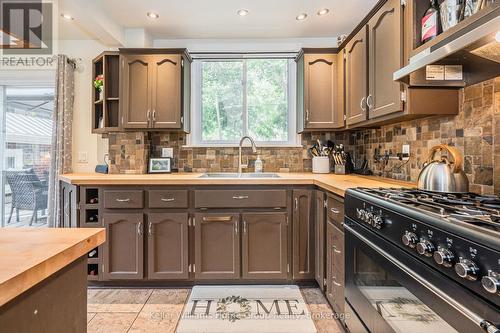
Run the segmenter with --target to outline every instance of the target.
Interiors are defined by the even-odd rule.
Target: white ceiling
[[[101,0],[100,5],[115,23],[125,28],[145,28],[154,39],[185,38],[290,38],[333,37],[342,34],[348,34],[369,11],[378,0],[198,0]],[[242,8],[249,9],[249,15],[245,17],[236,16],[237,10]],[[160,18],[156,20],[149,19],[146,14],[149,10],[159,14]],[[330,13],[321,17],[316,14],[320,8],[330,8]],[[301,13],[308,13],[308,18],[304,21],[296,21],[295,17]]]

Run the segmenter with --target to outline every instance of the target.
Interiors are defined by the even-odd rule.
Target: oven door
[[[500,332],[490,321],[500,318],[498,310],[434,269],[419,261],[358,223],[345,218],[346,298],[368,330],[373,333],[403,332],[408,333],[437,332],[441,333],[460,332]]]

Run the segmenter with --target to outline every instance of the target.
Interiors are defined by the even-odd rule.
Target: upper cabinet
[[[369,62],[368,66],[369,70],[369,81],[368,95],[366,101],[370,119],[404,110],[401,96],[402,84],[393,80],[393,73],[403,66],[403,41],[402,37],[403,25],[402,7],[399,0],[389,0],[383,6],[369,21],[367,25],[368,29],[369,45]]]
[[[190,87],[190,56],[183,50],[164,50],[160,49],[151,51],[140,49],[121,49],[121,87],[123,101],[121,111],[123,129],[141,129],[145,130],[160,129],[167,129],[188,131],[189,126],[187,117],[189,113]]]
[[[344,126],[344,119],[343,110],[339,106],[339,92],[338,69],[339,71],[338,58],[336,52],[320,50],[308,49],[301,52],[297,58],[297,89],[298,131],[301,132],[309,130],[328,129],[337,129]]]
[[[367,30],[364,26],[349,42],[345,48],[345,78],[346,114],[346,124],[351,125],[367,120],[367,104],[366,102],[367,92]]]

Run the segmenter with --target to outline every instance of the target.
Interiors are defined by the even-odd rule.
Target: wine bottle
[[[423,44],[435,38],[442,32],[441,29],[440,8],[439,7],[438,0],[430,0],[430,6],[427,10],[422,18],[421,25],[421,40]]]
[[[90,204],[97,204],[98,202],[98,197],[93,197],[95,198],[91,198],[89,201]]]
[[[89,218],[89,222],[97,222],[98,220],[98,216],[97,214],[95,215],[91,215]]]
[[[97,250],[95,249],[93,250],[88,253],[88,257],[91,258],[95,257],[97,254]]]

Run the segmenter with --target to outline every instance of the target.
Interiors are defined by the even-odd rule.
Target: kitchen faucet
[[[257,148],[253,139],[249,136],[243,136],[240,141],[239,146],[239,150],[238,169],[238,174],[241,174],[243,168],[248,168],[248,157],[247,160],[247,164],[242,165],[242,145],[245,140],[246,139],[247,139],[251,142],[252,148],[252,150],[254,154],[257,153]]]

